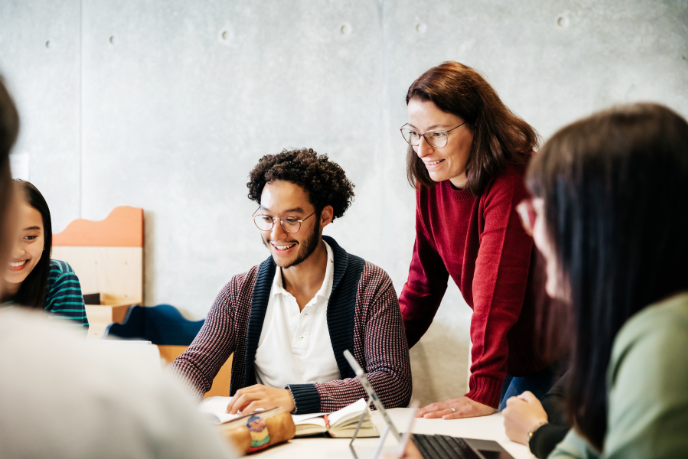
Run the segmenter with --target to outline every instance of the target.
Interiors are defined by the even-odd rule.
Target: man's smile
[[[270,245],[278,252],[286,252],[288,251],[297,245],[298,244],[294,242],[292,243],[280,243],[270,242]]]

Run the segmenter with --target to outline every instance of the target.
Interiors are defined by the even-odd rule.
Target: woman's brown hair
[[[533,151],[538,146],[539,137],[535,129],[512,112],[504,105],[494,89],[476,70],[460,63],[449,61],[428,70],[412,83],[406,95],[406,103],[413,99],[433,102],[440,110],[461,117],[473,132],[473,141],[466,169],[467,183],[465,188],[475,196],[480,196],[489,182],[509,164],[524,165],[529,161]],[[407,154],[407,178],[412,187],[424,186],[432,189],[436,183],[430,177],[424,164],[410,145]]]

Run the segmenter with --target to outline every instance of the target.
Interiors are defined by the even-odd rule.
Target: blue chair
[[[163,304],[152,307],[133,306],[128,310],[123,323],[112,323],[108,325],[103,335],[104,340],[113,337],[124,339],[141,339],[150,341],[156,345],[189,346],[204,324],[204,320],[192,321],[183,317],[178,309],[170,305]]]

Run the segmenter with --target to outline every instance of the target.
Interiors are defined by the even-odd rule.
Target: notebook
[[[296,427],[296,432],[295,436],[301,436],[316,435],[320,434],[337,438],[346,437],[353,437],[357,425],[363,413],[367,411],[365,399],[361,399],[356,402],[340,410],[329,414],[317,413],[313,414],[295,415],[292,416]],[[375,426],[368,417],[362,424],[358,434],[359,437],[379,437],[379,433]]]

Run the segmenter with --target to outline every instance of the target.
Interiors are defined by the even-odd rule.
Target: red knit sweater
[[[422,188],[417,193],[416,240],[408,279],[402,290],[400,301],[409,346],[415,345],[430,325],[445,293],[449,275],[455,281],[468,305],[473,309],[470,331],[472,346],[472,361],[468,397],[473,400],[497,408],[505,375],[521,376],[534,373],[544,368],[548,364],[535,352],[533,338],[534,308],[533,282],[529,270],[535,250],[532,238],[524,232],[515,209],[519,202],[527,197],[522,169],[509,168],[495,179],[478,199],[466,191],[453,189],[448,180],[437,184],[433,189]]]

